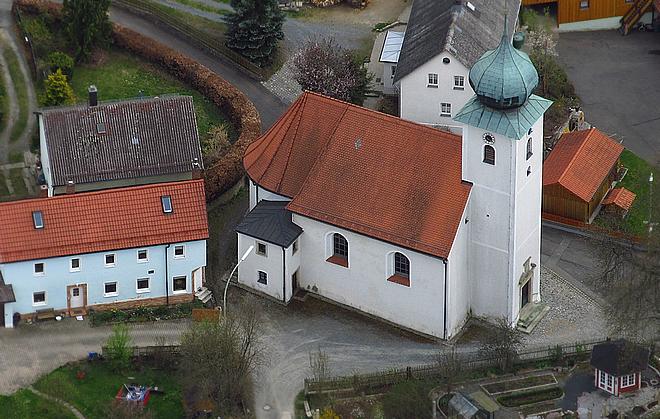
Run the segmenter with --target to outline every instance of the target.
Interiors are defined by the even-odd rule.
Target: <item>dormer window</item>
[[[44,228],[43,215],[41,211],[33,211],[32,214],[34,226],[35,229],[42,229]]]
[[[171,196],[167,195],[163,195],[165,196],[161,196],[162,208],[164,213],[172,213],[173,211]]]

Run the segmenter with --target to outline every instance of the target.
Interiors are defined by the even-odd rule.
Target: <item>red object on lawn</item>
[[[130,385],[131,386],[122,385],[117,393],[115,399],[123,401],[137,403],[141,404],[142,406],[146,406],[150,398],[151,394],[151,387]]]

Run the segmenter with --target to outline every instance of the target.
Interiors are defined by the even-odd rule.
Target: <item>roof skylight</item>
[[[32,214],[33,221],[35,230],[36,229],[43,229],[44,227],[43,215],[41,211],[37,210],[39,211],[33,211]]]
[[[171,197],[170,195],[163,195],[165,196],[161,196],[161,200],[163,212],[166,213],[171,213],[173,212],[173,208],[172,204]]]

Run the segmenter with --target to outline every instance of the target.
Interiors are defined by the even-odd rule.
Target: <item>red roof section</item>
[[[306,91],[279,121],[247,150],[244,160],[245,167],[252,180],[271,191],[293,198],[288,207],[293,212],[408,248],[443,258],[448,257],[472,186],[461,179],[461,137]]]
[[[563,134],[546,160],[543,165],[543,186],[559,184],[586,202],[590,201],[617,161],[625,147],[621,145],[594,127],[588,130],[578,131]]]
[[[614,205],[619,207],[625,210],[629,210],[636,197],[636,194],[625,188],[621,187],[620,188],[616,188],[610,191],[603,201],[603,205]]]
[[[104,190],[94,192],[0,203],[0,238],[0,263],[4,263],[128,248],[205,239],[209,237],[203,179],[134,187]],[[170,195],[174,212],[165,214],[160,200],[163,195]],[[33,211],[42,211],[44,228],[35,230],[32,215]]]

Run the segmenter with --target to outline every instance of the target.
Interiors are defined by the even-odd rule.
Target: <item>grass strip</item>
[[[4,82],[4,77],[0,77],[0,133],[5,129],[7,123],[7,119],[9,115],[9,99],[7,93],[7,88]],[[0,70],[3,74],[7,71],[4,67],[5,66],[0,66]]]
[[[11,130],[10,139],[12,142],[18,140],[25,130],[27,125],[29,106],[28,93],[26,81],[21,71],[20,66],[16,52],[9,46],[3,42],[3,55],[8,67],[8,71],[15,87],[19,113],[14,125]]]
[[[26,389],[22,389],[9,396],[0,396],[0,413],[3,419],[21,419],[30,418],[53,419],[75,419],[73,413],[60,404],[49,401],[37,395]]]
[[[205,12],[218,14],[219,15],[226,15],[232,12],[228,10],[224,9],[219,9],[215,7],[209,6],[208,4],[193,0],[175,0],[177,3],[191,7]]]
[[[9,178],[11,182],[14,189],[14,194],[18,197],[22,197],[28,195],[28,191],[23,178],[23,169],[19,168],[11,169],[10,172]]]

